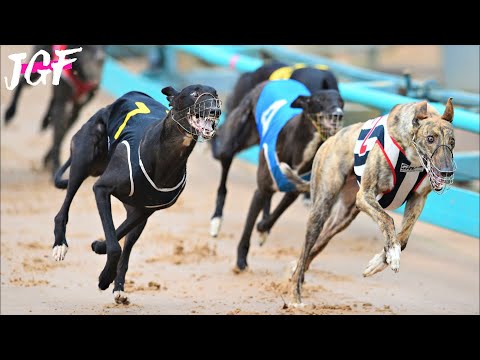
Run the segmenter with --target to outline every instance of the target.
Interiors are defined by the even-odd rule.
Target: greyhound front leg
[[[131,210],[129,210],[127,218],[124,221],[116,230],[116,238],[118,242],[131,231],[140,224],[154,212],[152,211],[147,211],[144,209],[140,209],[134,208]],[[107,254],[107,244],[105,240],[94,240],[91,245],[92,251],[98,254]]]
[[[128,233],[125,240],[124,248],[122,253],[118,264],[117,275],[115,281],[113,293],[115,302],[119,304],[123,304],[127,305],[129,303],[128,298],[124,292],[125,277],[127,273],[130,254],[133,247],[143,231],[147,222],[148,216],[145,216],[143,221]]]
[[[101,184],[102,178],[95,184],[93,188],[99,213],[104,230],[106,242],[107,258],[106,264],[102,272],[99,277],[99,283],[98,285],[101,290],[106,290],[114,280],[116,276],[117,265],[121,255],[121,248],[117,240],[116,234],[111,212],[111,188]]]
[[[401,247],[402,252],[406,248],[410,235],[414,225],[418,219],[422,211],[426,201],[426,197],[415,193],[407,200],[404,212],[404,216],[402,224],[402,228],[397,237]]]
[[[229,171],[233,158],[226,158],[221,161],[222,168],[222,172],[221,181],[217,193],[216,207],[213,215],[210,222],[210,235],[213,237],[217,237],[221,227],[223,216],[223,210],[225,202],[227,191],[226,184]]]
[[[401,247],[399,241],[396,239],[394,223],[393,219],[385,212],[376,199],[374,191],[366,191],[361,188],[357,194],[356,203],[357,208],[365,212],[379,225],[380,229],[384,236],[385,240],[385,246],[383,251],[375,255],[369,263],[362,276],[370,276],[385,269],[389,264],[395,272],[399,272]]]

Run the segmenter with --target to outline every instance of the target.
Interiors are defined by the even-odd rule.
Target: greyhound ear
[[[300,95],[292,102],[291,107],[294,108],[300,108],[304,109],[308,102],[309,96],[306,96]]]
[[[445,110],[443,116],[442,114],[442,119],[451,122],[453,121],[454,111],[452,100],[453,98],[450,97],[447,102]]]
[[[175,96],[179,94],[179,92],[172,87],[170,86],[162,89],[162,93],[165,95],[167,95],[167,100],[169,101],[169,105],[172,106],[173,106],[173,100]]]
[[[427,108],[427,100],[420,102],[415,105],[415,115],[413,121],[412,121],[414,126],[418,126],[419,124],[419,120],[422,120],[427,118],[428,117]]]

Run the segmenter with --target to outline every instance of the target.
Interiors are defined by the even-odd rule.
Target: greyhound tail
[[[280,163],[280,168],[281,170],[290,181],[295,185],[296,189],[297,190],[301,192],[309,192],[310,190],[310,182],[303,179],[287,164],[283,162]]]
[[[66,163],[61,166],[56,172],[54,178],[54,183],[56,188],[62,189],[66,189],[68,185],[69,180],[67,179],[62,179],[62,175],[71,164],[71,156],[66,162]]]

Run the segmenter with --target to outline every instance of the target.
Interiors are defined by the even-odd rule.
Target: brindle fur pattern
[[[373,257],[362,275],[369,276],[381,271],[389,265],[395,272],[399,272],[400,260],[400,251],[405,249],[413,227],[421,213],[431,188],[427,177],[415,193],[407,200],[401,230],[396,234],[393,220],[375,199],[378,194],[390,190],[393,186],[393,177],[386,159],[377,145],[372,149],[367,160],[360,188],[356,183],[353,152],[362,124],[358,123],[345,128],[329,139],[319,148],[314,159],[310,183],[303,181],[293,172],[287,172],[287,176],[296,183],[298,191],[311,191],[313,203],[309,214],[305,242],[292,278],[292,295],[294,304],[301,304],[301,287],[305,273],[312,261],[325,247],[333,236],[345,229],[361,211],[366,212],[378,225],[385,239],[384,249]],[[455,138],[452,125],[453,115],[453,106],[450,98],[442,116],[425,101],[418,103],[411,103],[395,106],[391,111],[387,121],[390,135],[403,147],[413,167],[422,166],[421,161],[411,141],[414,136],[420,151],[431,156],[439,145],[446,144],[453,150]],[[439,168],[449,172],[453,168],[451,156],[441,147],[430,160]],[[429,135],[434,137],[434,143],[426,142]]]

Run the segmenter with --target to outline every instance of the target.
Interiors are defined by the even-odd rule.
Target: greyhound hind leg
[[[91,120],[84,125],[72,138],[71,149],[71,161],[70,172],[66,194],[63,204],[54,221],[55,226],[54,231],[53,257],[57,261],[63,260],[68,249],[68,245],[65,236],[68,219],[68,214],[71,203],[76,193],[83,182],[88,176],[92,175],[92,169],[97,169],[99,163],[105,162],[107,154],[107,143],[105,130],[105,126],[101,123]],[[98,113],[94,116],[99,116]]]
[[[150,214],[145,214],[144,220],[139,224],[132,229],[127,235],[125,241],[122,253],[118,264],[117,271],[117,275],[115,279],[114,288],[113,293],[115,302],[121,304],[128,304],[128,298],[124,292],[125,277],[128,269],[128,264],[131,251],[134,245],[142,233],[146,225],[148,217],[152,212],[148,213]]]
[[[326,222],[330,215],[333,207],[339,197],[341,191],[344,187],[348,174],[343,172],[350,167],[344,161],[344,166],[339,168],[338,164],[339,158],[330,150],[328,146],[322,146],[316,156],[314,162],[312,170],[315,174],[315,178],[312,179],[312,195],[313,203],[309,213],[305,241],[296,268],[292,277],[292,287],[291,291],[293,300],[293,306],[301,305],[301,288],[307,262],[313,247],[320,235]]]
[[[15,90],[12,101],[10,105],[7,109],[5,113],[5,123],[8,124],[13,118],[16,112],[16,109],[19,97],[25,84],[25,80],[22,78],[17,87]]]
[[[48,126],[49,125],[52,118],[52,110],[54,103],[54,98],[52,95],[52,99],[50,101],[49,106],[45,115],[42,121],[41,127],[40,131],[45,131]]]
[[[356,192],[358,187],[354,176],[351,176],[345,184],[334,206],[332,207],[332,211],[323,228],[318,239],[317,240],[310,253],[306,263],[306,270],[308,270],[312,261],[327,245],[334,236],[344,230],[355,219],[359,212],[355,205],[356,197]]]
[[[262,221],[264,221],[270,217],[271,201],[273,193],[271,193],[268,198],[265,199],[262,216]],[[259,238],[260,236],[259,242],[259,246],[263,246],[267,239],[268,239],[269,231],[264,231],[266,232],[259,232]]]
[[[234,271],[238,273],[246,269],[248,265],[246,261],[250,245],[250,240],[253,228],[254,228],[255,222],[258,215],[264,206],[266,201],[271,198],[271,194],[265,192],[257,189],[253,197],[247,217],[247,219],[242,236],[237,248],[237,264]]]
[[[27,84],[25,78],[23,77],[22,76],[15,90],[12,101],[10,105],[7,109],[5,113],[5,123],[8,124],[13,118],[16,112],[17,105],[19,98],[24,86]],[[30,77],[31,81],[34,82],[38,80],[41,74],[37,73],[32,73]]]
[[[231,157],[226,157],[221,160],[222,171],[221,180],[220,184],[217,191],[217,195],[216,206],[215,211],[211,219],[210,226],[210,235],[213,237],[217,237],[221,227],[223,215],[223,210],[227,193],[226,183],[229,171],[233,158]]]

